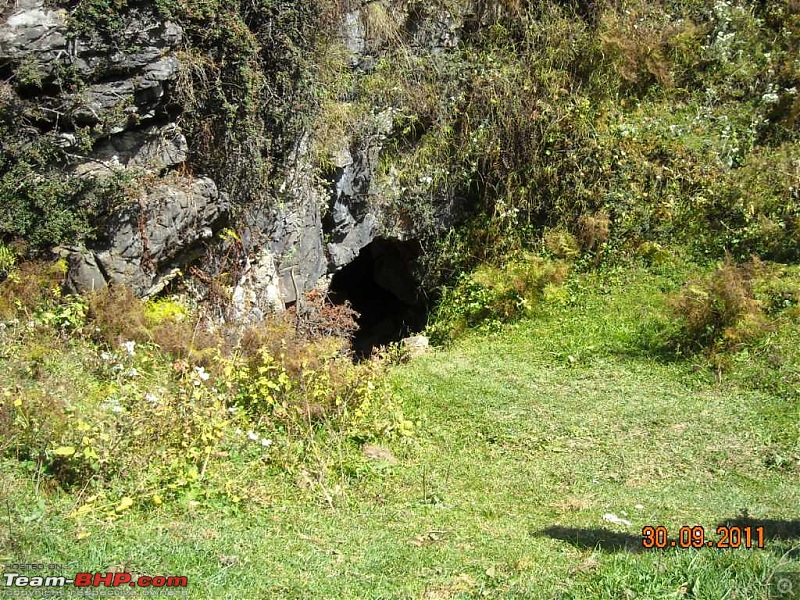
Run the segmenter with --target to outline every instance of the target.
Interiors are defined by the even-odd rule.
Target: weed
[[[744,266],[737,266],[729,260],[710,276],[687,284],[682,291],[673,298],[672,305],[675,318],[680,322],[680,329],[672,341],[678,352],[705,350],[715,353],[724,350],[734,350],[763,333],[767,326],[761,303],[755,299],[753,292],[753,280],[760,267],[757,261]]]
[[[10,276],[0,283],[0,318],[10,319],[20,314],[26,318],[31,318],[35,313],[53,307],[61,297],[61,289],[64,282],[66,271],[66,263],[62,260],[57,262],[35,261],[27,261],[20,263]]]
[[[11,275],[12,275],[16,267],[18,258],[15,249],[11,246],[0,242],[0,282],[1,282]]]
[[[359,315],[348,303],[340,304],[333,304],[324,293],[317,290],[311,290],[305,294],[302,302],[292,307],[286,315],[298,334],[304,339],[313,340],[326,337],[331,337],[349,339],[358,329],[357,319]]]
[[[566,278],[567,268],[566,263],[552,262],[530,254],[510,258],[500,266],[482,265],[469,274],[463,274],[453,288],[444,290],[439,306],[428,329],[428,333],[434,343],[448,342],[458,337],[471,328],[493,328],[504,322],[510,322],[530,314],[542,298],[546,289],[554,284],[560,284]]]
[[[578,219],[577,226],[577,231],[581,246],[586,251],[597,251],[601,245],[607,242],[610,237],[610,218],[605,210],[593,215],[585,214]]]
[[[88,296],[89,316],[93,324],[95,337],[113,348],[126,341],[146,341],[149,337],[147,333],[147,322],[144,303],[135,297],[131,289],[124,286],[110,286],[92,293]]]

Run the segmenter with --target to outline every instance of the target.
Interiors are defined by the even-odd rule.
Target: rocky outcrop
[[[72,70],[87,84],[79,89],[59,88],[57,93],[38,94],[30,113],[39,121],[86,126],[99,124],[117,132],[157,117],[169,83],[177,77],[179,64],[175,56],[170,54],[182,39],[182,30],[176,24],[158,21],[153,14],[143,10],[132,10],[114,40],[108,40],[93,32],[82,35],[71,35],[68,29],[67,14],[64,9],[53,9],[43,0],[19,0],[4,23],[0,25],[0,64],[25,66],[28,73],[45,87],[54,82],[66,71]]]
[[[66,11],[48,9],[42,0],[20,0],[13,3],[11,12],[0,27],[0,60],[21,62],[25,60],[32,60],[52,74],[56,66],[67,54]]]
[[[74,174],[81,177],[110,175],[124,168],[132,169],[137,168],[157,173],[179,165],[188,159],[188,143],[185,136],[177,125],[169,124],[161,127],[155,126],[133,131],[127,131],[105,139],[97,143],[92,152],[85,160],[74,167]],[[63,133],[62,138],[66,143],[74,144],[74,137]]]
[[[67,11],[51,8],[42,0],[18,0],[0,27],[0,63],[26,72],[38,88],[25,103],[28,116],[46,133],[56,133],[58,144],[69,152],[73,163],[67,166],[70,177],[101,179],[127,172],[143,187],[139,198],[120,200],[100,228],[98,237],[107,243],[93,248],[72,247],[59,249],[71,264],[67,283],[74,291],[89,291],[110,284],[126,284],[141,296],[155,292],[184,265],[202,252],[202,241],[210,239],[227,217],[230,207],[228,197],[207,177],[176,177],[168,172],[187,160],[189,145],[179,126],[169,120],[166,108],[169,91],[178,74],[180,65],[174,51],[182,39],[183,31],[174,23],[159,21],[145,4],[130,10],[112,41],[93,31],[77,34],[69,29]],[[68,70],[78,74],[83,86],[58,85],[59,78]],[[83,155],[85,143],[76,132],[79,127],[94,140],[91,151]]]
[[[163,279],[175,275],[175,270],[198,256],[197,242],[212,238],[214,230],[227,216],[229,208],[227,196],[220,193],[212,180],[203,178],[186,181],[175,181],[158,185],[148,192],[140,204],[125,206],[110,217],[106,234],[111,243],[103,250],[67,249],[70,262],[69,284],[74,290],[84,291],[100,288],[108,284],[124,284],[132,288],[138,295],[145,296],[154,293]]]
[[[53,134],[70,159],[64,170],[72,177],[97,180],[122,174],[138,181],[136,198],[118,203],[104,220],[95,246],[61,248],[70,265],[69,284],[74,290],[85,291],[123,282],[141,296],[155,293],[189,261],[205,251],[204,245],[229,218],[232,202],[207,176],[176,176],[174,172],[191,157],[192,147],[175,120],[181,109],[173,92],[182,68],[176,50],[185,38],[180,25],[159,19],[154,2],[131,2],[110,35],[71,22],[69,13],[44,0],[17,0],[0,22],[0,67],[26,73],[30,82],[15,82],[27,119],[45,134]],[[392,240],[413,239],[415,223],[399,222],[386,206],[401,192],[375,180],[387,142],[396,134],[397,111],[389,109],[363,117],[354,131],[344,131],[330,160],[333,167],[322,178],[312,159],[319,151],[309,130],[298,135],[293,150],[276,171],[278,184],[265,192],[266,202],[246,205],[236,198],[242,244],[233,296],[232,317],[256,320],[301,298],[305,292],[328,283],[332,275],[354,261],[377,237]],[[447,51],[458,43],[465,15],[385,2],[363,4],[342,16],[342,41],[354,79],[371,71],[386,39],[375,36],[375,10],[386,10],[411,47],[430,52]],[[65,82],[64,73],[76,74],[79,83]]]
[[[332,200],[329,211],[329,223],[328,228],[330,241],[327,245],[330,270],[336,271],[353,260],[363,248],[367,246],[381,230],[382,214],[380,208],[380,201],[371,185],[378,167],[379,157],[387,138],[391,133],[394,125],[392,111],[386,111],[373,118],[368,130],[357,143],[343,149],[338,153],[336,165],[337,169],[332,179]]]

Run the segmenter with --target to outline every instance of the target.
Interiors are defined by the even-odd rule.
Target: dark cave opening
[[[353,350],[358,358],[368,357],[375,348],[398,341],[423,329],[427,321],[427,305],[425,297],[413,273],[413,265],[421,250],[419,242],[414,241],[404,242],[377,238],[361,250],[357,258],[334,274],[329,288],[330,300],[340,305],[348,301],[360,316],[357,320],[359,327],[353,339]]]

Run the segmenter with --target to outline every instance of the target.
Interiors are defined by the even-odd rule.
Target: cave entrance
[[[427,305],[412,267],[422,248],[417,241],[404,242],[377,238],[361,250],[356,258],[333,275],[329,290],[331,301],[340,305],[347,300],[360,315],[357,320],[359,328],[353,339],[353,348],[358,358],[368,357],[374,348],[398,341],[423,329],[427,321]]]

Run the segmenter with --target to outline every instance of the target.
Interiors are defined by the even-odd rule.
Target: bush
[[[0,241],[0,283],[4,280],[12,273],[16,266],[17,262],[17,254],[14,248],[5,244]]]
[[[193,312],[186,306],[175,300],[163,299],[144,301],[136,298],[131,289],[124,286],[110,286],[89,295],[88,299],[89,311],[88,315],[94,339],[114,348],[125,342],[152,343],[174,358],[187,361],[193,365],[212,366],[225,342],[219,335],[204,323],[200,311]]]
[[[85,490],[79,513],[113,517],[135,506],[150,506],[173,500],[195,501],[219,499],[234,503],[259,497],[256,489],[267,471],[318,470],[336,476],[326,444],[336,443],[338,449],[380,437],[413,435],[414,426],[391,395],[379,360],[354,364],[344,350],[346,339],[323,334],[339,323],[340,313],[328,324],[324,313],[302,322],[278,319],[247,329],[208,325],[200,309],[192,309],[177,299],[139,300],[125,287],[109,287],[86,298],[61,297],[51,278],[63,276],[63,265],[23,263],[15,276],[2,284],[0,297],[8,297],[15,316],[25,315],[27,321],[12,320],[0,330],[0,453],[27,463],[38,478],[69,490]],[[313,325],[314,341],[304,339],[299,322]],[[308,307],[327,308],[314,301]],[[254,476],[233,475],[246,471]]]
[[[159,358],[141,349],[104,354],[99,361],[87,346],[81,346],[79,355],[52,339],[52,347],[58,348],[64,356],[44,358],[44,370],[49,374],[34,385],[19,376],[18,383],[25,386],[26,393],[15,393],[6,388],[2,405],[5,446],[4,453],[22,460],[34,461],[40,470],[66,489],[76,486],[89,487],[101,497],[113,487],[117,494],[144,500],[156,495],[166,498],[201,477],[214,451],[219,449],[228,422],[224,396],[206,384],[201,370],[193,370],[170,378],[154,377],[152,361]],[[58,388],[59,400],[51,395]]]
[[[312,340],[331,337],[350,338],[358,328],[357,319],[359,315],[348,303],[339,305],[331,303],[326,295],[318,290],[312,290],[306,293],[300,306],[296,305],[287,310],[287,318],[294,326],[296,332],[304,339]]]
[[[127,196],[129,181],[127,175],[117,174],[112,177],[95,180],[70,176],[62,168],[69,162],[66,151],[59,146],[56,134],[38,135],[30,134],[34,126],[22,127],[28,120],[24,115],[13,110],[0,98],[0,138],[4,141],[0,158],[0,235],[19,237],[35,248],[45,248],[95,236],[98,222],[112,201]]]
[[[55,306],[61,299],[61,291],[65,278],[67,266],[64,260],[54,262],[38,261],[27,261],[19,264],[0,285],[0,319],[8,320],[18,316],[30,319],[37,312],[45,311]]]
[[[462,275],[453,288],[445,288],[432,324],[428,327],[428,334],[434,343],[444,343],[456,338],[471,328],[493,328],[502,323],[510,322],[530,314],[540,301],[548,285],[562,283],[567,273],[567,265],[562,262],[553,262],[532,255],[522,254],[499,266],[483,265],[468,274]]]
[[[134,507],[148,507],[171,501],[259,502],[261,482],[271,473],[310,469],[335,474],[341,470],[331,464],[346,446],[357,452],[357,444],[370,439],[413,435],[414,426],[389,392],[380,362],[368,361],[355,365],[340,353],[340,341],[328,337],[310,345],[280,344],[281,335],[264,328],[264,337],[248,336],[248,344],[226,357],[218,346],[212,370],[171,357],[150,343],[127,343],[114,349],[99,348],[76,332],[69,342],[48,326],[0,330],[4,376],[0,384],[0,454],[25,462],[37,478],[68,491],[81,490],[81,505],[77,512],[112,518]],[[332,452],[327,444],[335,444],[338,452]]]
[[[761,267],[758,261],[740,267],[727,260],[724,265],[718,268],[712,275],[690,282],[671,301],[673,314],[679,325],[679,330],[673,335],[672,344],[678,353],[702,351],[713,353],[738,349],[764,332],[767,326],[761,303],[754,297],[753,282]]]
[[[560,259],[572,259],[576,257],[580,254],[581,248],[575,236],[564,230],[556,227],[545,232],[543,239],[545,249],[554,256]]]
[[[584,251],[591,252],[593,251],[599,253],[600,247],[609,240],[610,234],[610,219],[607,211],[601,211],[595,214],[585,214],[580,216],[577,225],[577,231],[579,240]]]
[[[98,341],[102,341],[114,348],[126,341],[144,342],[149,340],[144,303],[136,297],[131,289],[124,286],[109,286],[88,295],[89,317],[94,327],[93,335]]]
[[[762,305],[767,314],[774,319],[786,315],[791,319],[800,316],[800,268],[796,265],[791,266],[783,265],[772,265],[754,284],[753,289],[755,297]]]
[[[380,367],[375,361],[353,364],[351,360],[340,355],[338,346],[330,343],[318,342],[292,357],[284,353],[276,355],[261,347],[254,357],[232,360],[224,367],[230,383],[232,403],[244,409],[251,418],[257,420],[270,430],[297,434],[309,428],[324,427],[340,430],[360,440],[369,439],[394,433],[410,436],[414,427],[402,414],[399,406],[393,402],[385,385],[380,382]]]

